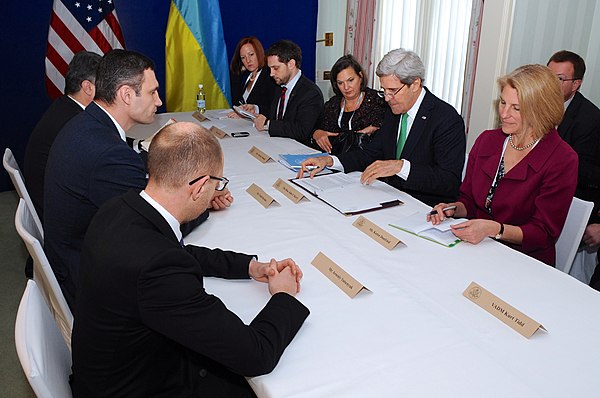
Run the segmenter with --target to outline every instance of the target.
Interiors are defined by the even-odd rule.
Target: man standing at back
[[[244,377],[270,373],[310,312],[294,297],[303,274],[292,259],[259,263],[256,256],[183,244],[179,225],[194,219],[207,208],[215,191],[224,189],[228,181],[223,175],[223,154],[215,137],[203,128],[192,123],[174,123],[158,133],[151,143],[148,162],[149,181],[145,191],[133,190],[106,203],[93,219],[85,239],[81,259],[81,285],[73,332],[73,397],[254,397]],[[272,297],[250,324],[246,325],[217,298],[204,290],[202,278],[210,276],[232,279],[253,279],[267,283]]]
[[[575,196],[581,199],[594,202],[594,208],[589,222],[596,223],[600,222],[598,214],[600,207],[600,109],[580,93],[579,89],[582,83],[586,68],[584,60],[578,55],[570,51],[563,50],[552,55],[547,65],[559,78],[564,96],[565,113],[558,129],[559,135],[575,150],[579,157],[578,182]]]
[[[27,145],[24,161],[24,177],[27,189],[36,210],[41,220],[43,220],[43,195],[45,171],[47,161],[51,146],[60,131],[67,122],[80,113],[93,101],[95,93],[95,85],[96,69],[102,57],[94,52],[83,51],[74,55],[69,65],[65,79],[65,94],[55,100],[44,114],[33,130]]]
[[[152,123],[157,109],[162,103],[158,94],[158,82],[155,76],[153,62],[142,54],[124,50],[113,50],[104,56],[97,68],[95,100],[81,113],[68,122],[56,139],[51,149],[46,170],[44,202],[45,251],[67,301],[72,310],[75,302],[80,252],[86,230],[94,214],[105,201],[131,189],[143,189],[146,184],[146,169],[139,154],[127,145],[125,134],[135,123]]]
[[[379,132],[365,148],[340,154],[339,157],[325,156],[306,160],[298,177],[302,177],[310,165],[319,166],[311,172],[311,178],[325,166],[345,172],[362,171],[361,182],[368,184],[378,178],[399,189],[432,206],[448,200],[454,201],[458,196],[465,156],[466,142],[464,121],[453,107],[435,96],[423,85],[425,68],[420,58],[416,53],[402,49],[395,49],[386,54],[377,66],[376,74],[379,78],[382,89],[379,93],[385,100],[390,108],[386,113]]]
[[[288,137],[308,145],[317,121],[324,106],[323,96],[319,88],[311,81],[303,75],[301,70],[302,54],[300,47],[296,44],[286,39],[273,44],[267,51],[267,63],[271,72],[271,76],[281,88],[279,95],[274,98],[270,110],[261,110],[261,114],[257,116],[254,122],[257,130],[265,130],[273,137]]]

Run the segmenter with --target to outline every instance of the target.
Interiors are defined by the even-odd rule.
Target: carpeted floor
[[[14,218],[18,200],[18,196],[14,190],[0,193],[0,328],[0,397],[11,398],[24,398],[35,397],[20,366],[14,343],[14,324],[18,305],[26,284],[26,278],[24,272],[24,267],[27,256],[26,248],[17,233],[14,226]]]

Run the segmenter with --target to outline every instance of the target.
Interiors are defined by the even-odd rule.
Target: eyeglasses
[[[405,83],[403,83],[401,87],[395,90],[389,90],[393,92],[386,92],[387,89],[382,89],[378,91],[377,90],[377,94],[382,98],[384,98],[387,96],[391,98],[398,94],[407,84]]]
[[[209,178],[215,180],[219,181],[218,185],[216,188],[217,191],[221,191],[224,190],[227,185],[229,181],[226,177],[221,177],[209,176]],[[205,175],[198,177],[191,181],[189,183],[190,186],[197,182],[203,178],[207,176]]]
[[[561,76],[557,76],[558,80],[561,82],[570,81],[581,80],[581,78],[568,78]]]

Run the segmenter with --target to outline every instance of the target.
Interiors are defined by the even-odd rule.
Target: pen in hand
[[[454,210],[456,209],[456,205],[451,205],[453,206],[449,206],[442,209],[442,212],[444,212],[448,210]],[[433,210],[429,212],[429,215],[433,215],[437,214],[437,211],[435,210]]]

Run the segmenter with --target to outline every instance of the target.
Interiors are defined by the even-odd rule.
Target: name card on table
[[[262,163],[265,163],[272,159],[271,157],[256,147],[254,146],[247,152],[250,154]]]
[[[321,252],[319,252],[315,258],[310,263],[330,280],[346,294],[351,298],[354,298],[361,290],[370,290],[367,288],[349,274],[338,265]]]
[[[222,130],[215,126],[211,126],[209,130],[212,134],[216,136],[217,138],[222,139],[226,137],[229,137],[229,135]]]
[[[209,120],[204,114],[198,111],[194,111],[196,112],[193,112],[192,116],[199,121],[202,122]]]
[[[278,203],[274,199],[261,188],[254,183],[245,190],[265,208],[267,208],[273,203]]]
[[[500,320],[525,337],[529,338],[539,329],[546,330],[541,324],[521,312],[493,294],[474,282],[472,282],[463,293],[464,296]]]
[[[283,194],[289,199],[296,204],[300,202],[305,196],[300,192],[285,182],[280,178],[273,184],[273,187]]]
[[[363,216],[359,216],[352,225],[383,246],[389,250],[391,250],[401,243],[404,245],[404,243],[394,236],[380,227]]]

